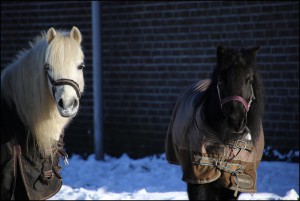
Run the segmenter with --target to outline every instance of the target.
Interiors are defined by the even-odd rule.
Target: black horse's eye
[[[226,71],[222,72],[221,73],[221,74],[218,78],[218,82],[220,86],[226,86],[228,79],[228,72]]]
[[[79,65],[78,68],[80,70],[82,70],[85,66],[85,64],[83,63]]]
[[[48,71],[50,70],[50,66],[47,62],[44,66],[47,72]]]
[[[224,86],[225,85],[225,81],[223,79],[219,79],[219,84],[220,86]]]

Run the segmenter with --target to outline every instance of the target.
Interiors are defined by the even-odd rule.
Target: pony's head
[[[231,133],[241,133],[245,130],[247,122],[247,116],[251,106],[251,102],[255,100],[255,94],[253,88],[253,83],[255,79],[256,74],[255,65],[255,58],[258,51],[260,47],[256,47],[248,49],[226,49],[220,46],[217,49],[217,65],[216,69],[217,89],[221,111],[225,118],[226,118],[227,124]]]
[[[83,73],[84,61],[84,55],[81,49],[81,43],[82,39],[80,31],[75,27],[73,27],[69,34],[63,34],[56,32],[54,28],[50,28],[47,32],[47,38],[48,46],[46,50],[44,67],[47,75],[48,81],[48,86],[49,90],[52,94],[55,100],[57,108],[61,116],[66,117],[70,117],[75,116],[79,108],[79,101],[84,85]]]

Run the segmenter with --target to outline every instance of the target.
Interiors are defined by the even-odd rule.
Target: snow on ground
[[[90,155],[87,160],[83,160],[79,155],[73,155],[69,160],[69,165],[62,168],[63,185],[60,191],[53,197],[48,200],[187,200],[186,185],[181,179],[182,176],[180,167],[176,165],[172,165],[167,162],[165,158],[165,154],[147,157],[135,160],[130,158],[124,153],[120,158],[111,157],[106,155],[104,161],[96,161],[94,155]],[[239,200],[295,200],[299,199],[299,163],[261,161],[258,171],[258,193],[253,194],[243,193],[239,196]]]

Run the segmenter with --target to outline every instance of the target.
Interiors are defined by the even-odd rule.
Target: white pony
[[[30,43],[31,49],[20,52],[15,61],[2,71],[1,76],[1,96],[10,106],[15,108],[21,120],[33,137],[41,154],[47,154],[53,144],[53,140],[58,141],[62,134],[64,129],[76,114],[79,108],[79,100],[84,88],[83,68],[84,66],[84,55],[81,46],[82,37],[78,28],[74,27],[70,32],[58,31],[51,27],[47,32],[36,38],[34,42]]]
[[[34,42],[30,44],[31,48],[20,53],[13,63],[7,66],[1,73],[1,191],[1,199],[20,199],[45,200],[57,193],[62,185],[62,178],[59,172],[62,168],[59,164],[60,157],[67,158],[67,154],[63,149],[63,130],[77,113],[79,108],[79,101],[84,89],[84,79],[83,75],[84,59],[84,55],[81,46],[82,37],[78,28],[73,27],[70,32],[66,32],[62,31],[56,32],[54,28],[50,28],[47,32],[36,38]]]

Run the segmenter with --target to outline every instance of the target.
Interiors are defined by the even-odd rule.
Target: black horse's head
[[[217,66],[216,70],[217,88],[221,111],[225,118],[227,122],[229,128],[232,133],[239,133],[243,132],[246,126],[247,122],[247,115],[249,110],[251,106],[251,102],[255,99],[255,95],[253,91],[253,82],[255,74],[255,60],[256,54],[260,47],[256,47],[248,49],[226,49],[219,46],[217,49]]]

